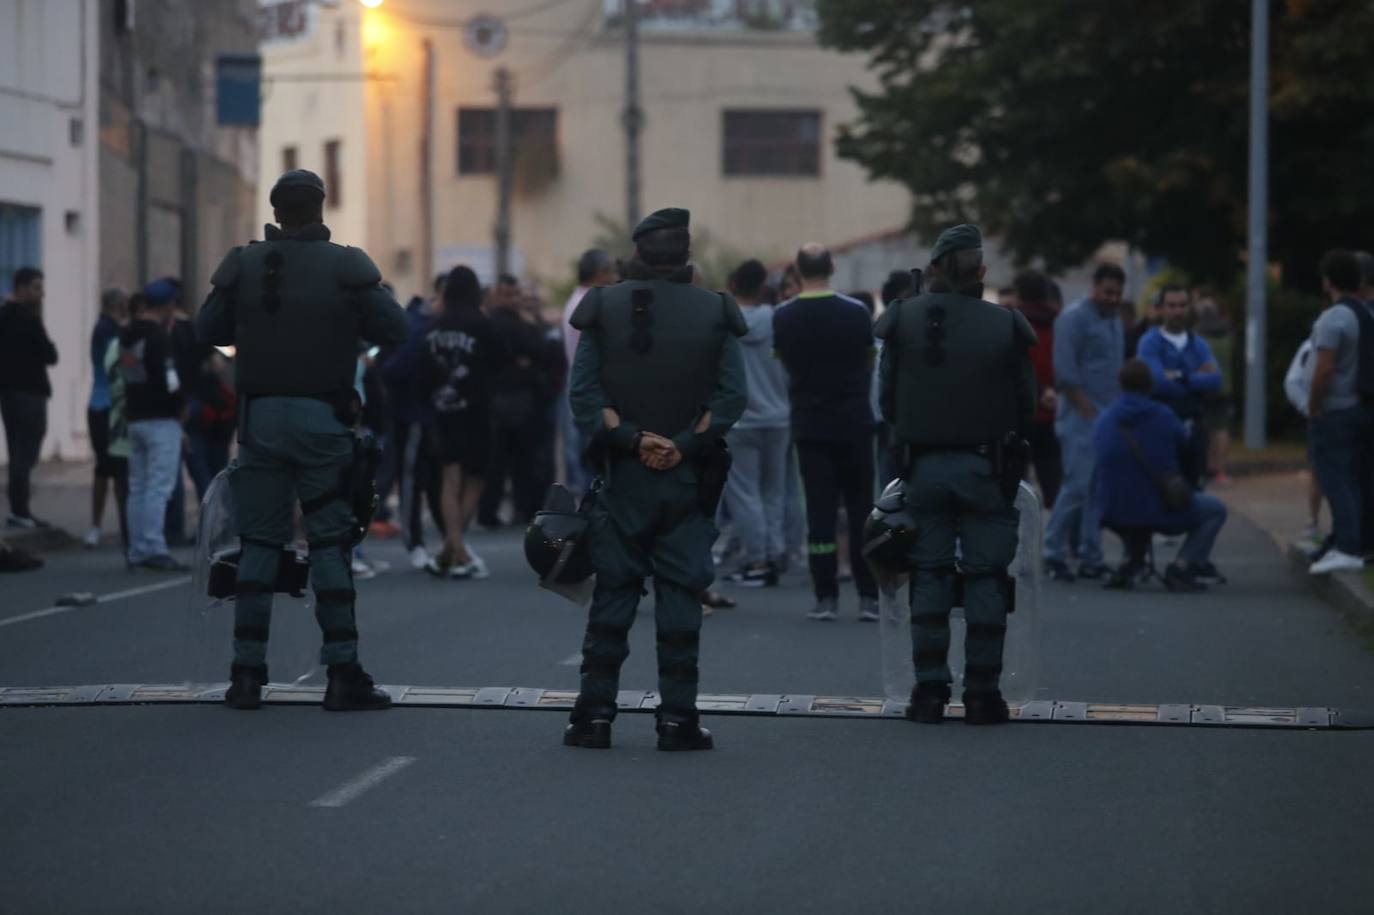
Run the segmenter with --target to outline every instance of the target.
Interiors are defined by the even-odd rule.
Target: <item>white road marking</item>
[[[95,604],[102,604],[184,585],[191,581],[191,576],[180,576],[147,585],[97,596]],[[0,627],[6,626],[78,610],[84,608],[77,606],[55,606],[0,620]]]
[[[344,806],[384,780],[404,769],[415,761],[415,757],[403,756],[389,758],[364,772],[356,778],[337,789],[310,802],[308,806],[324,808],[338,808]]]
[[[582,659],[582,654],[578,652],[559,662],[559,666],[580,666]]]

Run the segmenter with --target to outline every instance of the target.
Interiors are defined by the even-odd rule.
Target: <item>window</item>
[[[42,267],[41,248],[41,211],[37,209],[0,203],[0,297],[10,292],[13,273],[21,267]]]
[[[496,110],[491,108],[459,108],[457,115],[457,171],[459,175],[494,174],[496,170]],[[557,108],[516,108],[511,111],[511,133],[514,154],[520,155],[522,147],[543,147],[551,151],[557,143]]]
[[[725,176],[818,176],[820,172],[820,154],[821,112],[812,110],[724,110],[723,115],[722,169]]]
[[[284,146],[281,152],[281,169],[283,173],[298,169],[298,148],[295,146]]]
[[[341,145],[341,140],[327,140],[324,146],[326,205],[328,209],[337,209],[341,206],[342,196],[342,187],[340,153]]]

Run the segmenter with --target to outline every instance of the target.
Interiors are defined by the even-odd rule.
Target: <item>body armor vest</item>
[[[724,337],[734,332],[730,327],[726,301],[721,295],[684,283],[655,279],[626,281],[593,292],[600,297],[595,322],[602,344],[602,389],[622,417],[647,431],[670,437],[688,427],[697,419],[714,391],[719,371],[719,355]]]
[[[1024,340],[1014,313],[1004,307],[957,293],[930,293],[896,303],[895,332],[886,342],[897,361],[896,404],[896,435],[902,443],[915,446],[970,447],[992,443],[1019,429],[1018,400],[1018,374],[1028,341]]]
[[[346,398],[353,389],[361,318],[350,294],[351,278],[359,272],[358,258],[372,266],[361,251],[320,240],[308,240],[286,236],[242,247],[239,253],[239,274],[235,289],[237,387],[244,395],[306,396],[327,399]]]

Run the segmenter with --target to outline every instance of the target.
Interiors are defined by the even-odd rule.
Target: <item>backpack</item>
[[[1340,303],[1351,310],[1356,316],[1359,326],[1358,355],[1358,364],[1356,386],[1358,393],[1365,398],[1374,397],[1374,307],[1369,303],[1353,300],[1345,300]]]

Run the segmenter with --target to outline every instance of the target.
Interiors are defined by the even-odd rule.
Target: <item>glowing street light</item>
[[[375,9],[381,6],[384,0],[359,0],[360,4],[366,8],[371,9]]]

